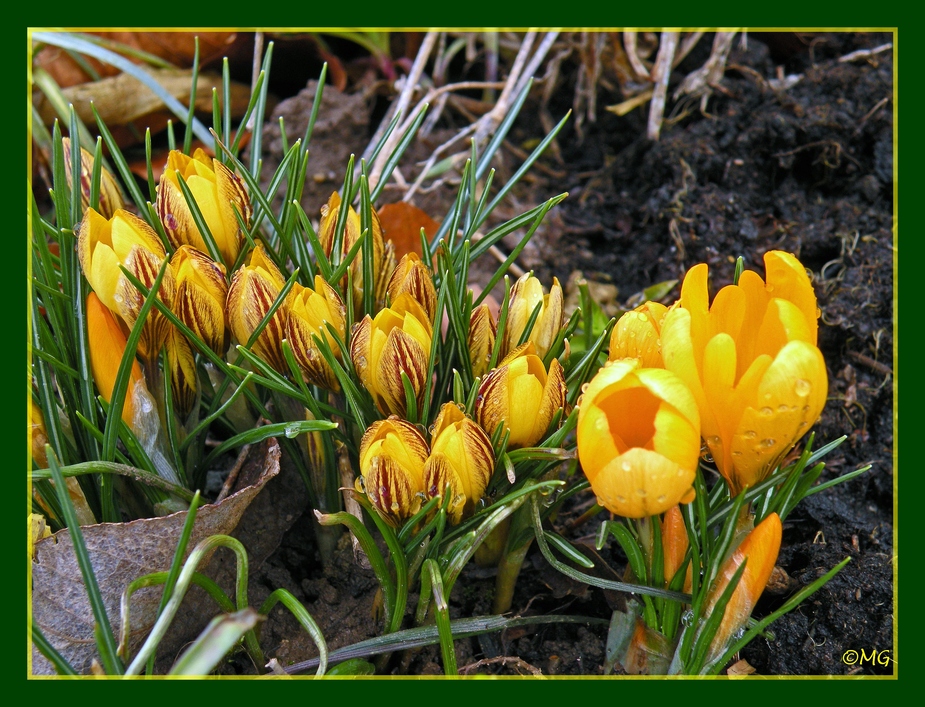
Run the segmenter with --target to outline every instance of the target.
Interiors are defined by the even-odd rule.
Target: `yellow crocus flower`
[[[249,225],[252,209],[246,189],[241,179],[218,159],[210,158],[203,149],[197,148],[191,157],[178,150],[171,150],[157,189],[157,211],[171,243],[175,248],[188,243],[204,253],[209,251],[196,225],[189,206],[179,185],[179,176],[183,177],[227,267],[232,267],[240,251],[243,235],[234,210],[239,212],[245,225]]]
[[[609,361],[624,358],[637,358],[643,368],[664,368],[660,343],[660,327],[669,308],[659,303],[649,301],[622,315],[615,325],[610,337]]]
[[[225,277],[225,268],[201,251],[189,245],[182,245],[173,254],[171,261],[176,283],[176,292],[173,310],[181,321],[195,333],[199,339],[220,356],[224,355],[229,338],[225,323],[225,309],[228,287]]]
[[[423,482],[425,497],[430,498],[443,495],[448,484],[452,497],[447,510],[452,523],[457,523],[465,516],[471,515],[486,489],[495,465],[494,452],[490,440],[484,430],[475,422],[466,416],[456,403],[450,401],[442,407],[431,432],[431,451],[423,471]]]
[[[682,286],[680,306],[666,313],[661,332],[662,354],[667,368],[678,374],[691,389],[701,413],[702,434],[721,473],[734,494],[765,479],[821,414],[827,395],[826,365],[816,344],[818,312],[812,286],[804,268],[794,256],[777,250],[764,254],[767,282],[751,270],[743,272],[738,284],[724,287],[709,305],[706,264],[699,264],[689,271]]]
[[[393,242],[384,239],[381,225],[376,209],[371,208],[371,220],[374,285],[373,300],[377,308],[384,299],[389,278],[396,266]],[[318,231],[318,237],[326,256],[332,257],[337,217],[342,202],[338,192],[333,192],[326,205],[321,208],[321,218]],[[362,247],[350,265],[354,311],[359,315],[362,311],[364,286],[363,275],[363,252]],[[348,210],[339,258],[343,259],[353,247],[361,235],[361,220],[359,215],[351,205]]]
[[[388,281],[386,289],[390,300],[394,301],[400,294],[407,292],[420,304],[432,322],[436,311],[437,295],[433,282],[433,273],[414,251],[404,255],[397,265]]]
[[[121,191],[115,178],[110,171],[103,167],[100,174],[99,197],[98,210],[107,219],[112,217],[116,211],[124,207]],[[80,191],[82,208],[86,210],[89,206],[90,202],[94,157],[89,151],[81,146],[80,151],[81,158],[80,173]],[[68,186],[71,189],[73,180],[71,147],[70,138],[66,137],[62,139],[65,175]]]
[[[500,423],[510,433],[508,446],[513,449],[532,446],[542,439],[556,412],[566,404],[566,389],[563,368],[557,359],[552,359],[548,372],[532,341],[514,349],[495,369],[488,373],[480,384],[475,407],[475,417],[482,428],[492,434]]]
[[[306,382],[337,392],[341,391],[340,386],[333,371],[327,363],[313,337],[317,336],[328,342],[335,357],[340,357],[340,347],[331,339],[326,324],[330,324],[342,342],[346,337],[346,308],[339,295],[320,275],[315,275],[314,290],[295,283],[293,288],[289,316],[286,328],[286,338],[289,342]]]
[[[424,465],[428,455],[428,448],[426,442],[414,425],[393,415],[387,419],[374,422],[365,432],[360,444],[359,457],[362,480],[358,479],[356,485],[358,491],[364,492],[375,509],[391,526],[396,527],[420,509]]]
[[[492,315],[489,305],[481,304],[471,312],[467,338],[467,342],[473,377],[478,378],[482,377],[488,370],[496,340],[496,333],[497,325]]]
[[[77,253],[84,274],[102,304],[119,316],[128,328],[133,327],[144,302],[144,297],[120,270],[121,265],[131,272],[147,287],[151,287],[166,256],[166,252],[155,231],[144,221],[130,212],[119,209],[110,220],[91,208],[86,211],[77,231]],[[152,309],[145,322],[137,352],[145,360],[153,360],[159,353],[168,332],[168,322],[157,309]],[[175,295],[175,281],[172,269],[168,266],[156,296],[168,307],[172,307]]]
[[[623,517],[642,518],[662,513],[679,503],[687,503],[694,499],[693,485],[700,452],[699,415],[695,400],[683,382],[675,375],[664,369],[641,368],[635,359],[623,359],[606,364],[589,383],[579,402],[579,413],[576,433],[579,461],[601,506]]]
[[[517,280],[511,290],[509,298],[509,306],[502,345],[502,355],[506,355],[517,347],[535,308],[539,305],[540,310],[528,339],[535,344],[537,355],[542,359],[551,347],[562,325],[563,315],[563,292],[557,278],[553,278],[553,283],[549,293],[545,295],[541,282],[529,272]]]
[[[371,394],[379,410],[384,414],[407,415],[407,402],[401,374],[407,375],[419,406],[422,402],[425,387],[431,383],[427,378],[428,363],[431,349],[432,329],[430,321],[420,304],[409,293],[401,293],[389,308],[383,309],[373,319],[368,315],[358,324],[353,333],[350,348],[351,358],[361,383]]]
[[[279,295],[286,282],[278,268],[268,256],[261,242],[248,256],[244,265],[235,272],[230,283],[226,300],[226,316],[231,331],[241,346],[246,344]],[[291,300],[291,292],[289,297],[279,306],[250,349],[276,370],[285,374],[290,371],[282,352],[281,343],[285,335]]]

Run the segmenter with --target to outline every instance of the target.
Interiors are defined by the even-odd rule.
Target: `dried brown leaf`
[[[87,674],[98,655],[93,633],[94,619],[75,554],[69,531],[65,529],[35,544],[35,559],[32,564],[32,618],[49,641],[78,673]],[[138,520],[126,523],[104,523],[81,528],[112,628],[117,635],[120,627],[120,599],[125,587],[140,576],[169,569],[188,512],[184,511],[162,517]],[[262,470],[255,482],[218,503],[204,506],[198,511],[186,555],[204,538],[218,534],[230,534],[238,524],[244,512],[270,479],[279,473],[280,450],[274,439],[263,448]],[[132,596],[130,620],[133,627],[130,643],[132,653],[139,646],[154,623],[161,593],[159,586],[139,590]],[[54,675],[53,666],[33,647],[33,675]],[[187,640],[195,637],[194,631]]]

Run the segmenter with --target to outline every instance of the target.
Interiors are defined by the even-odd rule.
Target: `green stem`
[[[524,541],[524,531],[530,528],[530,516],[527,504],[516,510],[511,517],[511,521],[508,531],[506,547],[498,565],[495,594],[493,604],[493,613],[501,614],[510,610],[513,600],[514,591],[520,571],[534,536],[532,531]]]

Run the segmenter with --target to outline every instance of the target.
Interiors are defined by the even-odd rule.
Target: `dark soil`
[[[754,615],[763,617],[847,556],[850,564],[811,599],[772,626],[773,638],[755,640],[741,655],[761,675],[892,674],[892,662],[853,660],[845,651],[891,651],[894,639],[893,588],[894,494],[893,471],[893,67],[891,51],[840,63],[842,55],[891,42],[890,34],[830,33],[801,38],[791,34],[749,34],[746,48],[737,39],[721,89],[713,94],[704,114],[695,103],[654,142],[645,139],[646,108],[621,117],[601,109],[577,131],[573,120],[557,138],[558,158],[551,153],[514,197],[526,209],[564,190],[570,195],[551,215],[520,263],[548,282],[554,274],[564,283],[574,271],[618,287],[621,302],[653,283],[680,278],[694,263],[709,262],[714,291],[731,281],[736,256],[761,273],[763,253],[774,248],[793,252],[811,269],[822,313],[819,339],[829,372],[829,400],[816,429],[816,447],[846,434],[849,438],[827,458],[824,481],[870,463],[870,471],[853,480],[806,499],[786,521],[778,565],[786,573],[782,588],[763,596]],[[520,615],[564,614],[588,617],[596,622],[539,626],[457,642],[459,664],[484,674],[602,674],[608,621],[618,598],[569,580],[549,567],[534,548],[522,571],[512,611]],[[373,614],[377,585],[371,572],[356,566],[346,545],[334,566],[322,570],[315,548],[311,516],[306,513],[296,522],[253,581],[254,601],[279,586],[294,592],[319,623],[332,649],[378,634]],[[285,666],[316,654],[310,642],[283,610],[275,610],[262,630],[266,652]],[[515,145],[544,134],[535,117],[544,109],[557,120],[572,104],[577,66],[563,67],[551,104],[527,106],[510,139]],[[471,566],[450,598],[453,618],[491,613],[492,573]],[[432,648],[393,658],[382,672],[402,674],[441,673],[439,653]],[[590,545],[602,517],[571,528],[583,508],[575,506],[556,518],[557,529],[577,543],[583,535]],[[677,70],[677,80],[704,62],[711,43],[708,35]],[[601,563],[622,575],[625,558],[605,547]],[[771,88],[778,68],[802,78],[788,89]],[[602,87],[596,100],[599,107],[620,103],[623,97]],[[231,671],[254,671],[240,662]]]

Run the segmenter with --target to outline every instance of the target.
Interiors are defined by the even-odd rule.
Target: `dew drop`
[[[124,302],[124,297],[120,294],[114,294],[113,298],[116,303],[120,304]]]
[[[686,473],[684,469],[683,468],[679,468],[676,473],[677,477],[684,477]]]
[[[397,501],[396,501],[391,504],[391,510],[395,513],[397,513],[400,509],[400,507]]]
[[[786,404],[782,404],[778,406],[778,412],[782,413],[786,413],[790,411],[790,409]]]
[[[581,392],[584,393],[586,392],[589,386],[589,383],[584,383],[581,387]]]
[[[714,435],[707,438],[707,442],[711,445],[715,446],[720,444],[721,440],[719,436]]]
[[[761,441],[761,445],[767,448],[773,447],[776,443],[776,440],[772,438],[766,438]]]
[[[625,503],[626,502],[626,498],[624,496],[618,495],[616,497],[617,502],[621,503]]]
[[[637,488],[636,493],[640,498],[644,498],[648,495],[646,490],[642,488]]]
[[[765,416],[769,416],[773,415],[774,411],[771,407],[765,407],[761,408],[760,413]]]
[[[601,506],[605,506],[604,498],[603,500],[600,496],[596,497],[596,501],[597,505]]]
[[[804,406],[803,405],[802,412],[805,414],[809,413],[810,409],[810,406],[808,405]]]
[[[657,501],[659,504],[663,504],[667,501],[667,497],[665,495],[661,495],[657,497]]]
[[[810,393],[812,387],[810,382],[804,379],[798,379],[794,385],[794,391],[798,396],[803,397],[807,397]]]
[[[298,423],[291,423],[286,425],[284,429],[284,433],[286,437],[291,439],[297,437],[301,431],[300,427]]]
[[[753,430],[748,430],[744,432],[743,436],[747,439],[755,439],[757,435],[757,433]]]
[[[742,452],[740,451],[733,451],[732,454],[733,457],[740,457],[742,454]]]
[[[628,472],[632,470],[632,466],[630,462],[627,460],[625,460],[621,462],[621,467],[623,471]]]
[[[647,322],[648,318],[646,314],[642,313],[637,313],[637,319],[641,322]]]

